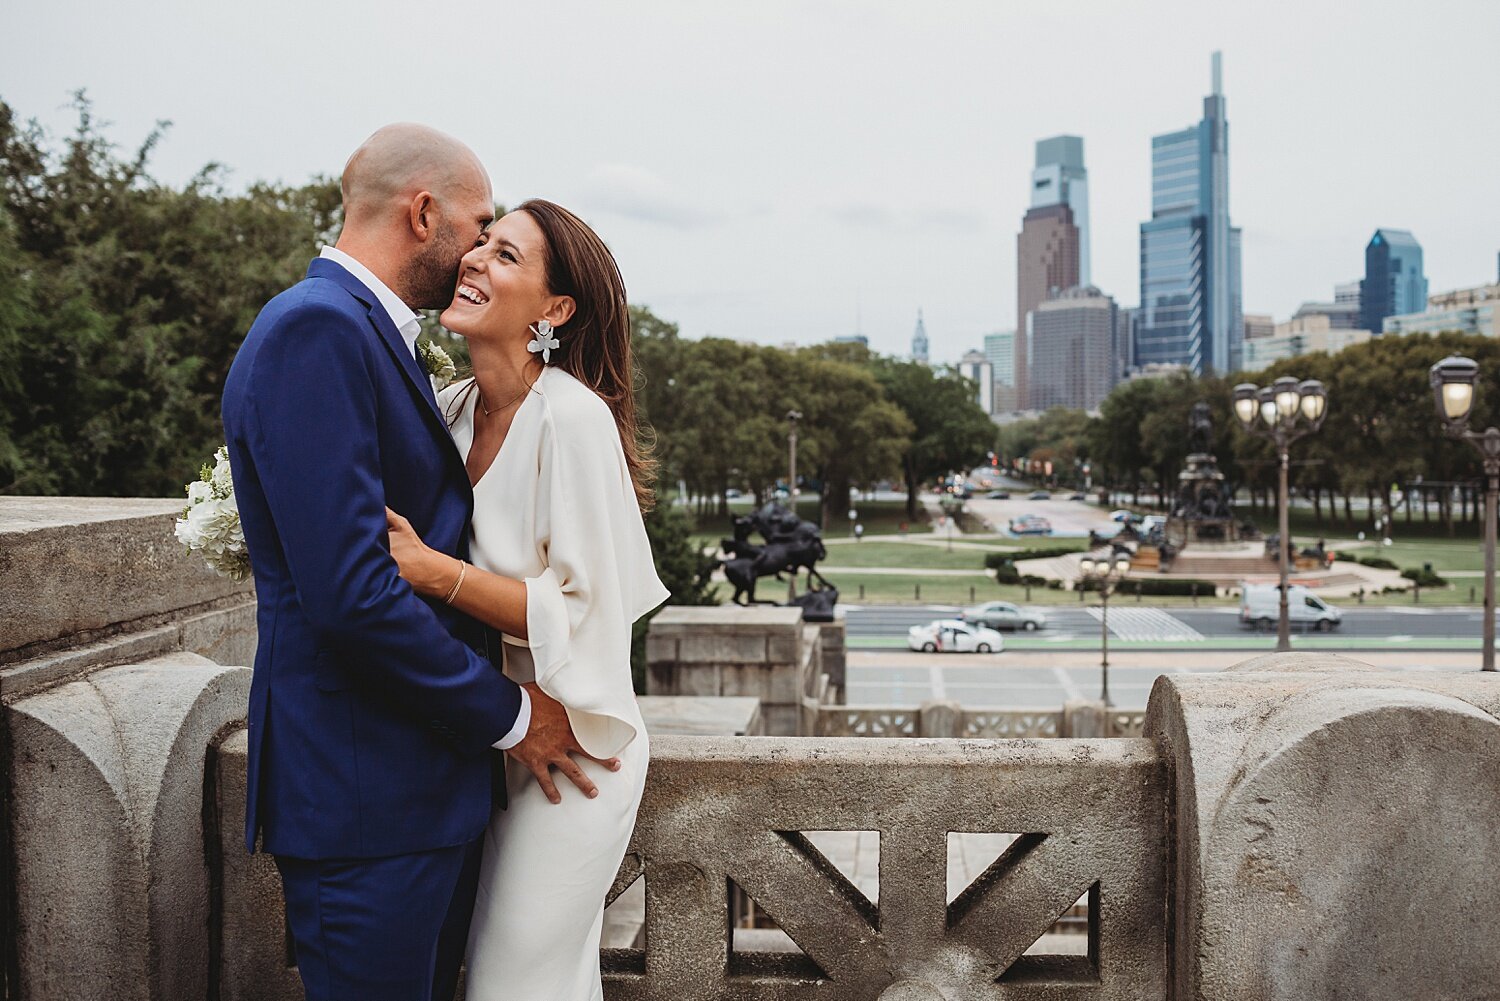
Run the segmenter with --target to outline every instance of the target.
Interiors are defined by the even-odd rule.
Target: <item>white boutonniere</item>
[[[185,485],[188,502],[183,514],[175,523],[175,536],[192,552],[200,552],[210,568],[220,575],[241,582],[250,576],[251,568],[236,502],[227,447],[222,446],[215,452],[213,468],[203,464],[199,479]]]
[[[541,353],[545,364],[550,363],[550,351],[560,347],[560,343],[549,321],[543,319],[534,324],[529,328],[535,335],[534,339],[528,343],[528,350],[532,353]]]
[[[422,340],[417,343],[418,356],[424,368],[431,378],[435,391],[440,391],[452,382],[456,375],[456,366],[446,351],[430,340]]]

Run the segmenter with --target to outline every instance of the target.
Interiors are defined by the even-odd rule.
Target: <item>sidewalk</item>
[[[847,653],[848,667],[889,667],[899,662],[902,666],[987,669],[1006,668],[1028,669],[1063,667],[1096,667],[1100,661],[1097,641],[1091,649],[1016,650],[1010,648],[998,655],[925,653],[907,650],[877,650],[850,648]],[[1274,651],[1274,640],[1263,649],[1250,650],[1198,649],[1117,649],[1115,641],[1110,642],[1110,668],[1147,668],[1169,671],[1180,669],[1198,671],[1217,671]],[[1479,670],[1480,650],[1472,650],[1372,650],[1348,652],[1293,650],[1299,652],[1339,653],[1351,659],[1389,670]]]

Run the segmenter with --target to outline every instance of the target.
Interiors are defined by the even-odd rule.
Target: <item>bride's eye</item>
[[[514,263],[515,262],[515,258],[510,251],[504,250],[499,252],[499,256]]]

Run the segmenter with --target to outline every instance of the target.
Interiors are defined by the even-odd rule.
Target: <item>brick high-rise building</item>
[[[1017,335],[1015,339],[1015,371],[1017,406],[1021,409],[1030,408],[1028,340],[1024,333],[1027,329],[1027,315],[1056,292],[1079,285],[1080,252],[1079,234],[1071,207],[1065,203],[1031,208],[1026,214],[1017,241]]]

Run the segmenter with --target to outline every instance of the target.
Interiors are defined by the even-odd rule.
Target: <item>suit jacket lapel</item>
[[[370,320],[398,366],[425,403],[425,408],[447,433],[447,424],[438,408],[429,375],[420,366],[384,308],[373,293],[339,264],[325,258],[312,260],[307,273],[307,277],[321,277],[333,280],[348,291],[365,306]]]

